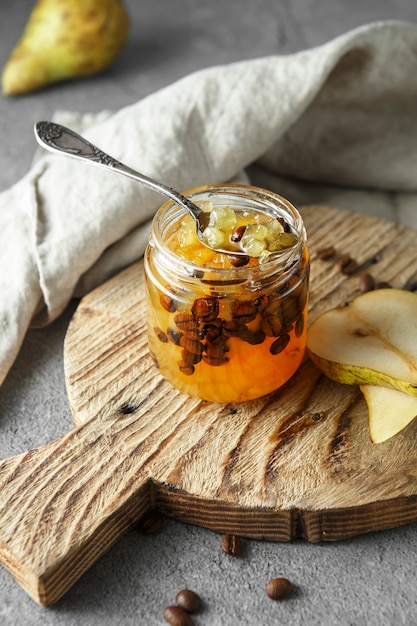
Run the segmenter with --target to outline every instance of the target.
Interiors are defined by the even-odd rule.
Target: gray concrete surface
[[[4,569],[0,568],[0,625],[23,626],[163,625],[162,610],[183,586],[192,588],[202,596],[205,605],[195,620],[196,625],[226,626],[230,625],[393,626],[417,624],[416,564],[417,526],[412,525],[359,537],[335,544],[279,543],[245,541],[244,555],[235,559],[221,553],[219,534],[167,519],[160,533],[149,537],[132,531],[89,570],[57,604],[47,610],[36,605]],[[132,22],[130,40],[117,63],[105,74],[86,80],[68,83],[18,99],[0,98],[0,191],[9,187],[26,173],[36,148],[31,127],[37,119],[48,119],[56,109],[91,111],[118,109],[195,70],[207,66],[271,54],[292,52],[316,45],[363,23],[384,19],[417,20],[416,0],[242,0],[233,3],[227,0],[141,0],[127,0]],[[75,305],[71,305],[61,318],[46,329],[29,332],[19,356],[0,391],[0,454],[3,459],[63,435],[72,426],[63,377],[63,338]],[[14,0],[0,5],[0,67],[4,63],[23,28],[34,1]],[[292,579],[296,593],[283,603],[272,602],[263,592],[268,579],[282,575]]]

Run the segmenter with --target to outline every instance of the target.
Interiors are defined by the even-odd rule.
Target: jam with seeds
[[[254,187],[236,185],[202,187],[187,194],[194,202],[215,213],[211,223],[215,231],[210,234],[222,246],[245,246],[246,262],[236,262],[233,255],[214,251],[201,244],[197,238],[193,220],[181,207],[170,201],[164,204],[155,216],[149,243],[145,255],[145,270],[147,290],[149,348],[155,364],[164,378],[182,392],[205,400],[223,402],[239,402],[263,396],[281,387],[297,370],[302,360],[306,343],[309,267],[309,257],[304,226],[298,211],[287,201],[274,193]]]

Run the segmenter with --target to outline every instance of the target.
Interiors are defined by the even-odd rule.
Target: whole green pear
[[[7,96],[23,94],[37,90],[56,82],[94,74],[106,69],[118,56],[127,39],[129,27],[129,17],[122,0],[37,0],[21,38],[12,52],[3,69],[2,80],[3,94]]]

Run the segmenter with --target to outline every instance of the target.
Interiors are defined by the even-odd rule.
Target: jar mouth
[[[211,278],[206,282],[235,284],[246,282],[249,275],[252,282],[260,273],[264,277],[270,273],[276,273],[279,269],[283,272],[298,258],[304,249],[306,241],[306,233],[302,218],[297,209],[287,200],[278,194],[255,186],[236,184],[202,186],[188,190],[182,193],[194,202],[209,201],[215,206],[229,206],[233,209],[241,211],[246,209],[263,211],[274,217],[283,217],[299,238],[296,244],[273,255],[272,260],[266,260],[259,265],[225,268],[207,268],[201,264],[195,263],[177,254],[166,245],[166,239],[168,234],[176,224],[180,222],[183,216],[187,215],[187,211],[173,200],[169,200],[162,205],[155,214],[150,244],[161,252],[169,265],[178,266],[179,270],[192,278],[202,279],[204,274],[209,273]]]

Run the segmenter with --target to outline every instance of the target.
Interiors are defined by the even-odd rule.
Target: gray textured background
[[[0,624],[7,626],[61,625],[65,626],[163,624],[162,610],[185,585],[201,594],[205,607],[195,620],[196,625],[331,625],[408,626],[417,624],[416,574],[417,526],[413,525],[332,544],[311,545],[301,541],[286,544],[246,541],[244,554],[239,558],[226,557],[220,550],[220,537],[209,531],[167,520],[160,534],[151,537],[131,532],[90,569],[58,603],[47,610],[37,606],[4,569],[0,569]],[[212,65],[279,53],[287,53],[314,46],[359,25],[382,19],[417,20],[416,0],[242,0],[233,3],[229,0],[126,0],[132,21],[129,42],[113,68],[101,76],[56,86],[42,92],[17,99],[0,98],[0,191],[9,187],[27,172],[36,147],[32,129],[35,120],[48,119],[56,109],[96,111],[121,108],[191,72]],[[29,332],[19,356],[0,391],[0,454],[3,459],[61,436],[72,426],[63,377],[63,338],[75,305],[71,305],[62,317],[45,330]],[[27,0],[0,3],[0,65],[2,67],[21,33],[34,2]],[[265,596],[264,587],[270,577],[285,575],[297,586],[293,598],[276,604]]]

